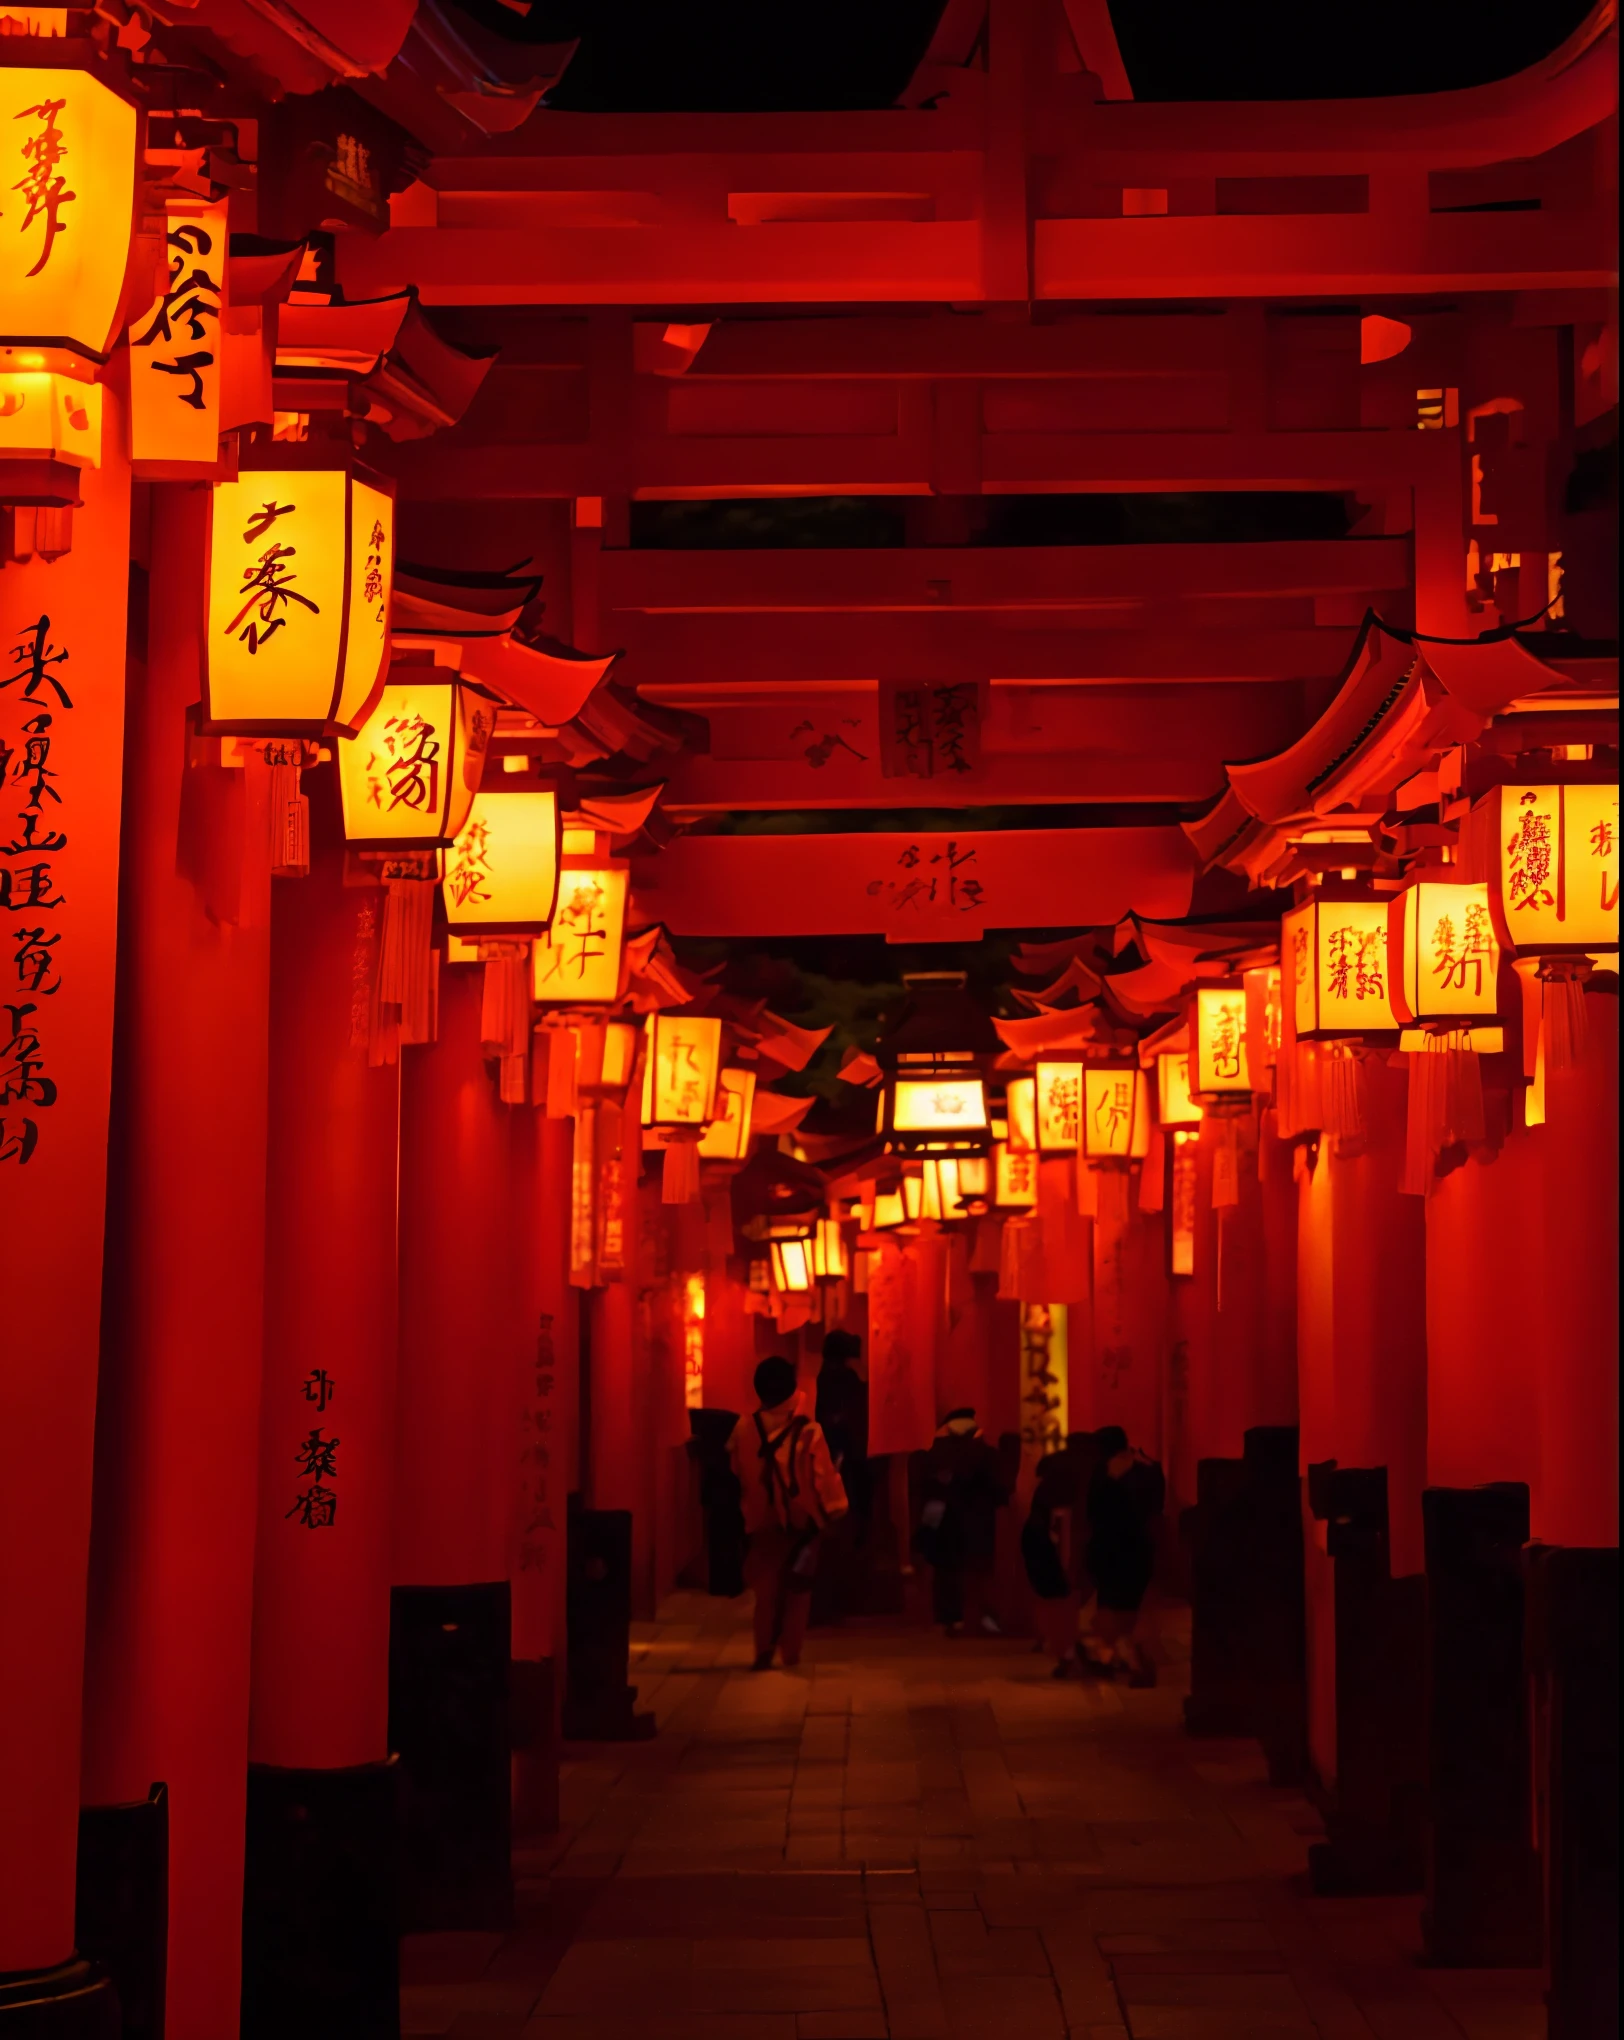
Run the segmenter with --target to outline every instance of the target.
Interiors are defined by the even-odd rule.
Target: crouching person
[[[821,1531],[848,1510],[846,1493],[820,1425],[805,1412],[793,1363],[779,1355],[764,1359],[755,1370],[754,1385],[760,1408],[737,1422],[727,1447],[738,1481],[748,1543],[744,1577],[754,1592],[754,1670],[769,1669],[776,1649],[786,1668],[798,1663],[810,1613],[810,1599]]]

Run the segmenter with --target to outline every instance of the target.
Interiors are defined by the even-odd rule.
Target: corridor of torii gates
[[[529,0],[106,0],[0,11],[0,2040],[999,2040],[1576,2040],[1617,2032],[1617,33],[1612,0],[1302,11],[1277,0],[900,0],[888,7]]]

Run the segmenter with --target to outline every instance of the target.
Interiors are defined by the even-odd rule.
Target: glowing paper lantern
[[[218,464],[221,427],[221,376],[229,236],[227,205],[172,207],[165,216],[165,267],[156,298],[129,327],[130,445],[134,462],[181,464],[179,472]]]
[[[356,737],[336,745],[345,834],[350,843],[374,849],[432,849],[452,847],[468,821],[494,720],[494,707],[445,669],[398,667]]]
[[[1138,1067],[1116,1068],[1088,1066],[1084,1072],[1083,1152],[1090,1161],[1125,1161],[1143,1156],[1149,1144],[1150,1120],[1148,1080]]]
[[[1394,897],[1388,908],[1388,950],[1394,1010],[1403,1022],[1457,1024],[1495,1019],[1500,948],[1494,930],[1487,884],[1429,877],[1415,880]]]
[[[1030,1153],[1037,1148],[1036,1113],[1036,1083],[1033,1077],[1012,1078],[1006,1086],[1005,1102],[1007,1126],[1006,1137],[1011,1150]]]
[[[808,1292],[812,1288],[813,1277],[809,1243],[800,1239],[771,1240],[770,1250],[773,1286],[782,1293],[799,1294]]]
[[[574,1090],[589,1098],[622,1100],[635,1072],[640,1029],[632,1021],[593,1019],[574,1021],[566,1032],[573,1037],[575,1056]]]
[[[395,544],[393,486],[341,468],[255,471],[215,487],[211,496],[208,609],[203,668],[205,718],[209,729],[221,733],[312,736],[357,733],[371,719],[386,668]]]
[[[1298,1040],[1323,1040],[1394,1033],[1399,1025],[1390,1001],[1386,929],[1387,901],[1316,897],[1285,915],[1281,928],[1285,968],[1290,970],[1295,1033]]]
[[[1192,1094],[1190,1083],[1190,1056],[1188,1052],[1166,1052],[1157,1055],[1158,1121],[1165,1128],[1199,1125],[1203,1109]]]
[[[1617,948],[1619,883],[1618,786],[1611,784],[1503,785],[1492,789],[1474,809],[1468,826],[1479,856],[1477,869],[1488,874],[1490,908],[1500,944],[1519,955],[1579,954]]]
[[[987,1142],[989,1121],[984,1081],[970,1058],[947,1060],[901,1057],[895,1074],[885,1086],[881,1125],[893,1149],[905,1153],[936,1153],[981,1150]]]
[[[1194,1266],[1198,1135],[1192,1131],[1175,1131],[1173,1138],[1169,1237],[1170,1275],[1184,1277],[1194,1275]]]
[[[990,1172],[988,1157],[984,1156],[963,1156],[958,1160],[957,1169],[960,1202],[967,1205],[972,1201],[984,1201],[989,1194]]]
[[[1253,1073],[1253,1088],[1261,1091],[1268,1087],[1264,1073],[1277,1067],[1282,1036],[1282,973],[1279,965],[1251,967],[1242,974],[1246,997],[1248,1047]]]
[[[1083,1106],[1083,1063],[1079,1060],[1037,1062],[1035,1070],[1036,1126],[1036,1146],[1045,1154],[1077,1151],[1081,1143]]]
[[[993,1149],[994,1169],[994,1196],[996,1204],[1002,1207],[1030,1207],[1036,1204],[1037,1158],[1032,1150],[1017,1149],[1007,1143],[997,1143]]]
[[[476,793],[464,828],[445,855],[442,892],[449,929],[462,936],[541,933],[551,920],[557,894],[559,859],[559,820],[557,796],[551,790],[510,793]]]
[[[19,358],[18,350],[65,350],[98,363],[106,359],[120,305],[134,224],[138,120],[135,107],[104,77],[82,66],[0,67],[0,190],[6,194],[0,226],[0,368],[44,368],[49,362]]]
[[[715,1113],[708,1124],[699,1144],[698,1153],[702,1159],[742,1160],[748,1152],[757,1078],[754,1072],[732,1066],[719,1071]]]
[[[874,1203],[873,1227],[877,1230],[894,1228],[904,1223],[908,1215],[903,1191],[899,1189],[891,1192],[876,1192]]]
[[[714,1116],[722,1022],[718,1019],[685,1015],[681,1011],[651,1014],[647,1023],[648,1051],[644,1068],[642,1124],[670,1128],[701,1128]]]
[[[954,1220],[964,1215],[960,1207],[961,1192],[958,1158],[947,1156],[929,1159],[905,1173],[902,1187],[907,1216],[910,1220],[927,1219],[937,1221]]]
[[[625,867],[605,866],[574,869],[567,864],[560,876],[557,902],[550,928],[533,945],[534,991],[537,1002],[610,1004],[619,996],[628,874]]]
[[[1192,1019],[1194,1083],[1191,1088],[1200,1099],[1250,1095],[1255,1087],[1250,1042],[1247,990],[1243,981],[1229,984],[1199,986],[1194,995]]]
[[[832,1283],[846,1279],[849,1269],[846,1245],[839,1220],[834,1218],[819,1219],[812,1245],[812,1272],[816,1280]]]

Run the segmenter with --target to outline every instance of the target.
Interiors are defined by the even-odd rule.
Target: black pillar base
[[[1528,1554],[1529,1654],[1539,1719],[1538,1760],[1545,1865],[1549,2040],[1609,2040],[1619,2032],[1618,1958],[1619,1906],[1618,1650],[1619,1558],[1618,1549],[1536,1547]]]
[[[630,1511],[585,1509],[573,1495],[569,1510],[567,1593],[568,1666],[562,1725],[565,1739],[580,1741],[632,1741],[652,1738],[656,1732],[655,1717],[635,1711],[636,1689],[628,1684],[631,1583],[632,1518]]]
[[[1336,1791],[1325,1813],[1328,1840],[1309,1851],[1312,1888],[1327,1895],[1385,1894],[1421,1891],[1424,1883],[1425,1733],[1425,1581],[1420,1578],[1394,1580],[1389,1568],[1386,1468],[1340,1468],[1328,1462],[1309,1468],[1309,1508],[1326,1523],[1335,1599]]]
[[[165,1784],[153,1783],[146,1801],[82,1807],[79,1815],[75,1937],[79,1950],[105,1972],[114,1985],[122,2011],[122,2040],[163,2040],[167,1967],[168,1893],[168,1798]]]
[[[1498,1483],[1471,1489],[1427,1489],[1423,1495],[1428,1597],[1427,1667],[1429,1808],[1423,1931],[1429,1961],[1441,1967],[1536,1967],[1542,1954],[1540,1865],[1531,1840],[1529,1711],[1524,1666],[1523,1548],[1529,1533],[1529,1490],[1522,1484]]]
[[[1263,1745],[1272,1784],[1299,1783],[1306,1769],[1306,1679],[1304,1655],[1303,1560],[1297,1430],[1293,1427],[1256,1427],[1245,1434],[1243,1460],[1204,1460],[1198,1464],[1196,1508],[1189,1513],[1192,1544],[1191,1693],[1185,1705],[1185,1728],[1193,1735],[1252,1735]]]
[[[120,2040],[122,2025],[118,1998],[110,1981],[92,1964],[77,1956],[47,1970],[27,1972],[0,1972],[0,2035],[6,2040]]]
[[[445,1930],[502,1930],[512,1924],[510,1723],[509,1718],[510,1590],[507,1581],[447,1587],[396,1587],[391,1594],[389,1744],[399,1763],[401,1822],[401,1929],[406,1932]]]
[[[398,1776],[394,1761],[327,1771],[250,1765],[248,1779],[241,2040],[399,2040]]]

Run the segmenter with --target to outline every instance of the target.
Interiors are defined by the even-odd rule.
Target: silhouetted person
[[[1165,1487],[1160,1467],[1130,1445],[1122,1427],[1109,1426],[1094,1434],[1100,1461],[1087,1489],[1088,1538],[1087,1565],[1096,1589],[1096,1605],[1079,1660],[1091,1669],[1109,1673],[1120,1663],[1129,1670],[1131,1684],[1154,1684],[1154,1671],[1133,1640],[1139,1612],[1151,1579],[1155,1554],[1150,1525],[1163,1506]]]
[[[1021,1533],[1021,1552],[1028,1580],[1035,1597],[1036,1651],[1047,1653],[1055,1659],[1054,1676],[1064,1678],[1073,1670],[1080,1599],[1071,1561],[1081,1530],[1076,1454],[1065,1450],[1048,1455],[1038,1463],[1031,1506]]]
[[[973,1407],[949,1411],[938,1429],[926,1459],[925,1492],[917,1548],[933,1569],[933,1610],[948,1635],[961,1634],[967,1619],[976,1619],[988,1634],[1000,1633],[990,1605],[996,1547],[996,1510],[1008,1500],[997,1451],[981,1434]]]
[[[846,1489],[853,1515],[860,1527],[866,1529],[869,1507],[867,1472],[869,1410],[868,1386],[852,1365],[862,1348],[857,1335],[837,1328],[825,1335],[817,1384],[815,1414]]]
[[[756,1366],[754,1384],[760,1408],[736,1424],[728,1445],[749,1541],[744,1569],[746,1582],[754,1589],[754,1670],[769,1669],[776,1647],[786,1668],[798,1663],[807,1625],[820,1534],[826,1525],[844,1515],[849,1504],[820,1425],[798,1404],[796,1367],[783,1356],[771,1356]]]

